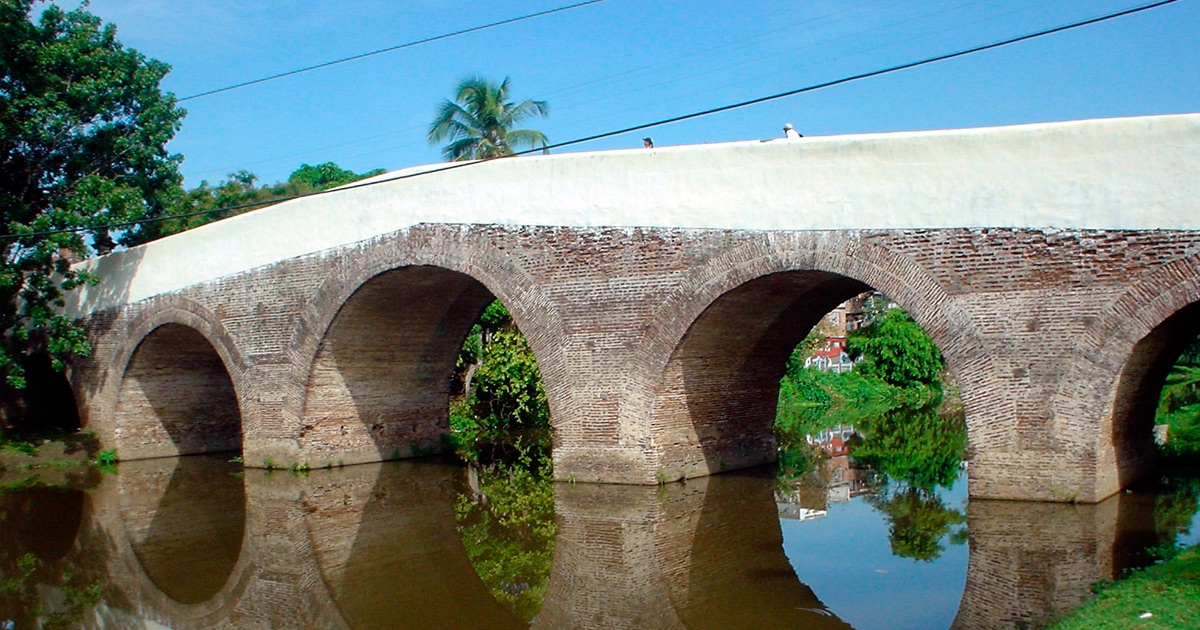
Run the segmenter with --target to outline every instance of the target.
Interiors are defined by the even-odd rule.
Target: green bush
[[[460,350],[457,369],[462,390],[461,395],[450,402],[450,420],[452,429],[457,433],[485,430],[542,428],[549,427],[549,414],[546,396],[536,360],[526,340],[512,322],[510,315],[499,301],[494,301],[485,309]]]
[[[892,309],[883,314],[880,319],[871,325],[850,334],[846,344],[852,356],[863,358],[854,369],[863,375],[874,376],[892,385],[903,388],[926,386],[936,386],[945,367],[945,362],[939,350],[925,331],[903,309]]]

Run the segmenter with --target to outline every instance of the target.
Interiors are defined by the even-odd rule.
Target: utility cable
[[[662,67],[678,66],[688,59],[699,57],[718,50],[734,47],[743,48],[749,46],[747,42],[773,35],[833,16],[864,8],[888,0],[872,0],[858,7],[850,7],[797,22],[744,38],[697,51],[669,60],[661,61],[572,85],[544,94],[542,100],[551,100],[555,97],[580,91],[590,86]],[[360,144],[425,128],[428,125],[420,125],[377,134],[323,147],[316,147],[278,156],[241,164],[244,167],[279,162],[292,157],[314,154],[326,150]],[[351,155],[347,157],[357,157],[420,144],[419,141],[407,144]],[[197,175],[226,174],[237,169],[231,168],[213,168],[195,174]],[[555,105],[555,111],[576,108],[589,102],[564,106]],[[608,95],[598,100],[610,100],[614,95]],[[623,95],[639,90],[619,93]]]
[[[165,221],[246,209],[414,178],[477,165],[492,161],[572,146],[733,110],[835,86],[931,64],[1091,25],[1142,12],[1177,2],[1180,0],[1159,0],[1131,8],[974,47],[842,78],[700,111],[601,133],[513,153],[507,156],[452,163],[437,168],[350,184],[333,189],[307,193],[276,199],[233,205],[215,209],[143,219],[118,223],[13,234],[0,235],[1,240],[108,229],[118,229]]]
[[[215,89],[209,90],[177,99],[177,103],[233,90],[348,62],[440,40],[535,18],[603,2],[606,0],[588,0],[586,1],[507,19],[430,37],[372,51],[296,69]]]

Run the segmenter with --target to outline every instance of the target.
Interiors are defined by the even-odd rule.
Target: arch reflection
[[[1056,616],[1074,609],[1091,598],[1091,585],[1097,581],[1118,579],[1126,569],[1145,565],[1145,550],[1157,543],[1153,496],[1121,493],[1098,504],[1074,504],[988,500],[972,500],[967,507],[970,554],[965,592],[952,628],[997,630],[1040,627]]]
[[[210,515],[235,513],[236,492],[209,500],[222,467],[189,459],[122,463],[119,474],[94,493],[96,521],[86,509],[79,544],[96,547],[80,557],[106,558],[113,583],[90,625],[138,627],[141,619],[174,628],[235,627],[352,628],[687,628],[850,628],[840,611],[824,603],[836,599],[799,581],[784,552],[772,477],[764,471],[752,470],[661,487],[555,484],[556,544],[544,601],[531,625],[521,621],[495,599],[471,565],[454,521],[458,468],[425,461],[364,465],[303,475],[249,471],[243,496],[245,535],[233,536],[233,525],[197,525]],[[1123,493],[1095,506],[974,500],[968,510],[970,556],[966,586],[952,628],[1033,628],[1088,598],[1092,582],[1117,576],[1156,540],[1153,497]],[[241,541],[224,549],[197,532],[226,527],[227,539]],[[219,591],[203,604],[186,605],[167,600],[163,594],[189,601],[205,596],[225,576]],[[9,538],[8,521],[0,525],[0,537]],[[190,574],[201,578],[190,585],[180,584]]]
[[[121,514],[131,547],[141,568],[157,590],[179,604],[190,605],[209,601],[220,592],[229,580],[240,555],[246,521],[245,494],[241,478],[235,475],[241,468],[221,456],[192,456],[182,458],[136,461],[122,464],[118,476],[121,489]]]
[[[456,529],[453,508],[455,495],[453,479],[459,467],[425,462],[400,462],[385,464],[368,464],[331,471],[318,471],[302,481],[304,520],[313,543],[313,554],[332,601],[346,627],[367,629],[484,627],[501,629],[527,627],[495,600],[470,563]]]

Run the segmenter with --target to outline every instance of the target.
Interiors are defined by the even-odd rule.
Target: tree
[[[4,213],[0,233],[0,369],[8,386],[19,389],[25,386],[23,363],[28,357],[46,353],[59,371],[70,354],[85,355],[90,351],[84,332],[60,311],[66,292],[91,279],[70,269],[70,258],[87,256],[90,246],[101,253],[113,246],[107,225],[161,213],[171,192],[178,189],[180,156],[167,153],[166,145],[179,128],[184,112],[171,94],[162,92],[158,86],[170,67],[124,47],[116,40],[116,29],[81,8],[67,12],[51,3],[35,18],[32,0],[0,0],[0,212]],[[46,231],[81,228],[83,232],[50,234]]]
[[[377,169],[361,174],[342,168],[332,161],[314,166],[303,164],[289,175],[288,182],[304,186],[313,191],[326,190],[384,173],[384,169]]]
[[[315,166],[304,164],[290,174],[288,180],[270,185],[258,185],[258,176],[246,170],[237,171],[215,186],[204,180],[199,186],[185,192],[181,190],[171,199],[166,214],[181,216],[141,225],[123,236],[123,243],[131,246],[141,244],[252,210],[265,207],[274,201],[329,189],[383,173],[384,169],[377,169],[360,174],[343,168],[331,161]]]
[[[498,86],[477,75],[463,79],[457,86],[455,99],[443,101],[428,132],[429,143],[434,144],[449,140],[442,152],[446,160],[457,161],[502,157],[514,154],[519,147],[548,147],[547,137],[539,131],[512,128],[529,117],[549,115],[546,101],[525,100],[517,105],[508,100],[510,81],[507,76]]]
[[[906,312],[899,308],[888,310],[871,325],[851,334],[848,339],[848,349],[853,355],[864,357],[855,369],[865,375],[877,377],[888,383],[902,388],[937,384],[940,373],[945,365],[943,357],[932,340]]]
[[[549,427],[549,414],[546,394],[533,352],[502,303],[496,300],[486,308],[464,342],[458,358],[455,377],[464,401],[452,414],[451,424],[460,430],[474,429],[520,429]]]

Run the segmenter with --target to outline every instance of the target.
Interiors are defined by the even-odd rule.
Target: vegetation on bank
[[[456,392],[450,403],[450,426],[457,443],[473,442],[476,434],[501,431],[549,429],[550,421],[546,395],[535,358],[528,344],[502,303],[497,300],[487,306],[469,333],[459,354],[455,372]]]
[[[873,447],[855,449],[855,458],[876,463],[895,471],[925,469],[931,461],[943,462],[933,467],[940,472],[918,475],[902,474],[898,476],[927,489],[948,477],[946,470],[956,468],[967,443],[961,415],[936,413],[943,402],[949,379],[942,356],[930,338],[906,312],[898,308],[879,313],[869,324],[847,335],[847,349],[856,362],[852,372],[832,373],[803,367],[805,359],[825,336],[817,330],[795,349],[781,381],[775,430],[782,452],[797,444],[799,439],[838,425],[854,425],[860,433],[872,436]],[[904,453],[908,448],[918,448],[919,452]],[[911,439],[915,431],[923,439]]]
[[[1169,471],[1195,474],[1200,468],[1200,338],[1197,338],[1184,350],[1167,379],[1162,391],[1156,417],[1156,423],[1168,425],[1168,442],[1160,448],[1161,461]]]
[[[540,609],[550,574],[556,532],[549,413],[540,374],[531,349],[501,302],[495,301],[485,308],[460,350],[455,373],[456,392],[450,403],[451,436],[458,456],[467,464],[466,482],[455,503],[455,519],[465,550],[481,579],[500,603],[510,608],[517,617],[530,622]]]
[[[1107,582],[1096,585],[1097,597],[1049,626],[1050,630],[1187,629],[1200,628],[1200,544],[1184,550],[1167,562],[1136,571],[1118,582]]]

